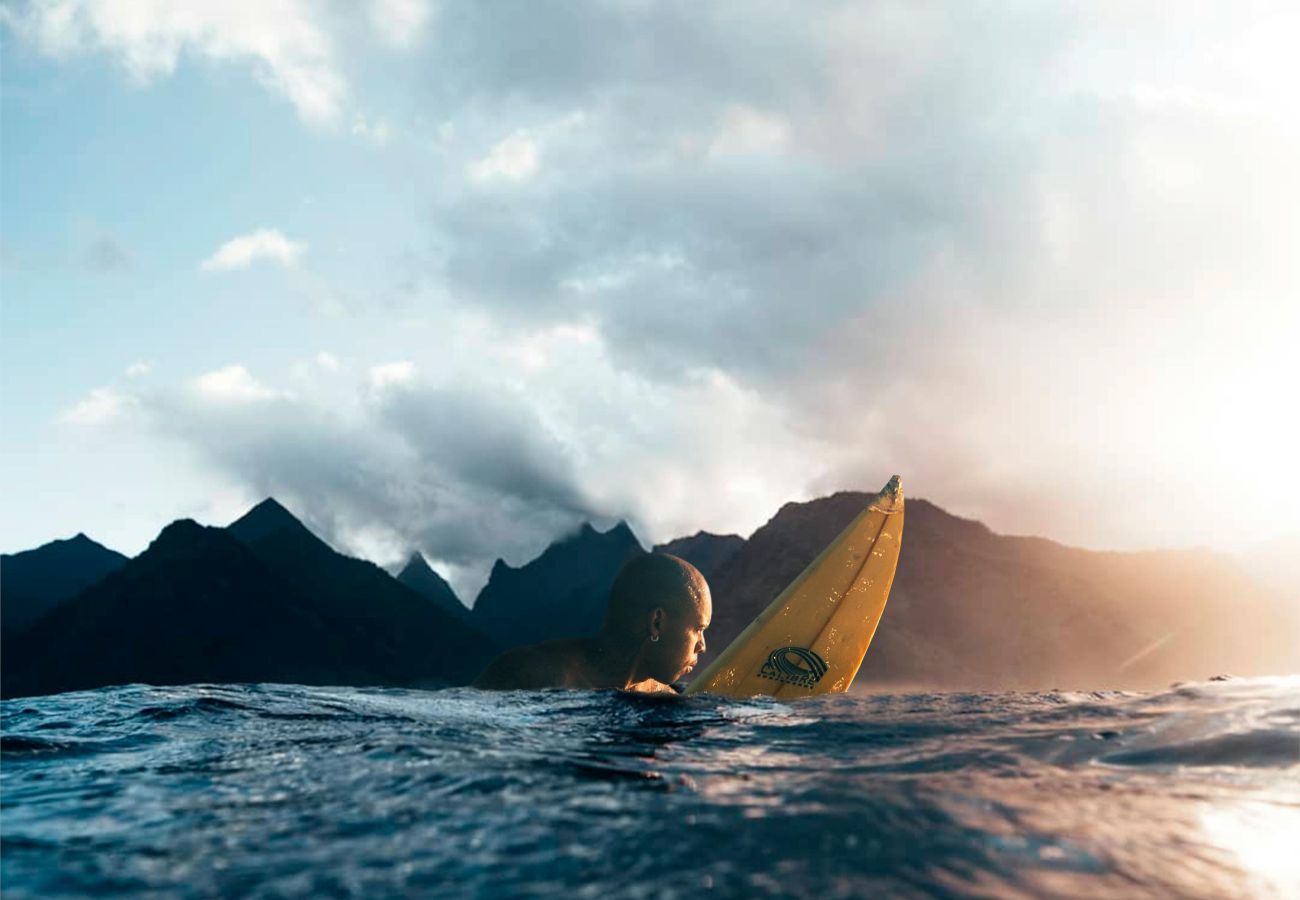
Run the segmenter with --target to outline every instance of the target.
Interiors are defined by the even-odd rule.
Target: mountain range
[[[0,555],[0,590],[0,636],[14,634],[23,630],[57,605],[99,581],[125,564],[129,557],[100,545],[81,532],[71,539],[53,541],[34,550]]]
[[[473,608],[473,620],[505,649],[556,638],[594,635],[602,625],[609,589],[625,562],[646,552],[625,522],[621,522],[603,534],[589,524],[549,546],[538,558],[517,569],[498,558]]]
[[[462,621],[470,622],[470,611],[462,604],[449,584],[429,564],[422,554],[416,550],[395,577],[399,582],[427,599],[441,610]]]
[[[141,553],[72,597],[56,602],[41,600],[49,611],[7,635],[0,665],[0,692],[9,697],[136,682],[163,684],[264,681],[315,684],[432,685],[468,682],[497,651],[491,641],[464,618],[447,612],[373,564],[336,553],[272,498],[266,499],[227,528],[205,527],[187,519],[172,523]],[[29,552],[29,558],[52,560],[63,548],[48,545]],[[0,605],[9,605],[7,568],[0,570]]]
[[[80,535],[0,560],[0,692],[10,697],[128,682],[166,683],[245,681],[426,686],[465,683],[501,649],[553,638],[594,634],[600,626],[610,585],[625,562],[646,551],[624,521],[603,533],[586,524],[519,568],[498,560],[471,610],[417,552],[396,575],[335,551],[270,497],[223,530],[183,520],[170,524],[144,552],[130,560]],[[1300,670],[1300,606],[1249,578],[1231,558],[1202,551],[1107,553],[1067,547],[1042,538],[1005,536],[923,500],[909,499],[903,549],[890,603],[857,683],[867,689],[918,688],[953,690],[1150,687],[1223,673],[1265,674]],[[742,630],[866,505],[870,494],[843,492],[811,501],[787,504],[748,538],[702,532],[654,547],[692,561],[709,579],[715,604],[706,662]]]
[[[1043,538],[998,535],[979,522],[958,517],[923,499],[909,499],[899,564],[889,602],[856,684],[868,687],[913,687],[950,690],[1085,688],[1155,688],[1176,681],[1225,674],[1274,674],[1300,670],[1300,606],[1251,579],[1232,558],[1204,551],[1099,552],[1068,547]],[[715,613],[705,663],[735,637],[870,502],[870,494],[845,491],[826,498],[784,505],[711,579]]]

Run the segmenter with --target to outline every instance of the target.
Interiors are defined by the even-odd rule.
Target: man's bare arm
[[[493,690],[523,690],[538,689],[555,686],[547,667],[540,665],[533,648],[518,648],[499,655],[473,682],[472,687]]]

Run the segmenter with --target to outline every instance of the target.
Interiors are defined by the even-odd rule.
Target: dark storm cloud
[[[378,422],[402,437],[418,456],[422,465],[445,473],[450,481],[530,506],[576,515],[588,514],[588,505],[581,495],[570,452],[547,432],[545,424],[522,404],[501,394],[466,388],[399,388],[388,391],[379,405]]]
[[[523,404],[469,389],[432,389],[417,385],[391,385],[366,395],[356,417],[344,418],[313,402],[283,394],[233,402],[196,394],[154,394],[143,399],[158,428],[203,449],[205,456],[256,496],[275,496],[301,514],[309,526],[336,546],[347,548],[366,530],[394,544],[395,551],[413,547],[461,569],[471,585],[498,555],[518,564],[541,550],[553,537],[597,515],[581,491],[570,458]]]

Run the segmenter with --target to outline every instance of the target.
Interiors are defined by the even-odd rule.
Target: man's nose
[[[706,644],[704,636],[703,637],[702,633],[698,640],[697,645],[697,653],[702,654],[706,651]]]

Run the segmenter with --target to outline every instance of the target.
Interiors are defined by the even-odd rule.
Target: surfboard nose
[[[889,480],[881,492],[883,494],[888,494],[891,500],[897,498],[901,492],[901,477],[895,473]]]
[[[904,502],[904,497],[901,485],[901,479],[900,475],[894,475],[869,504],[868,509],[889,514],[895,514],[902,510]]]

